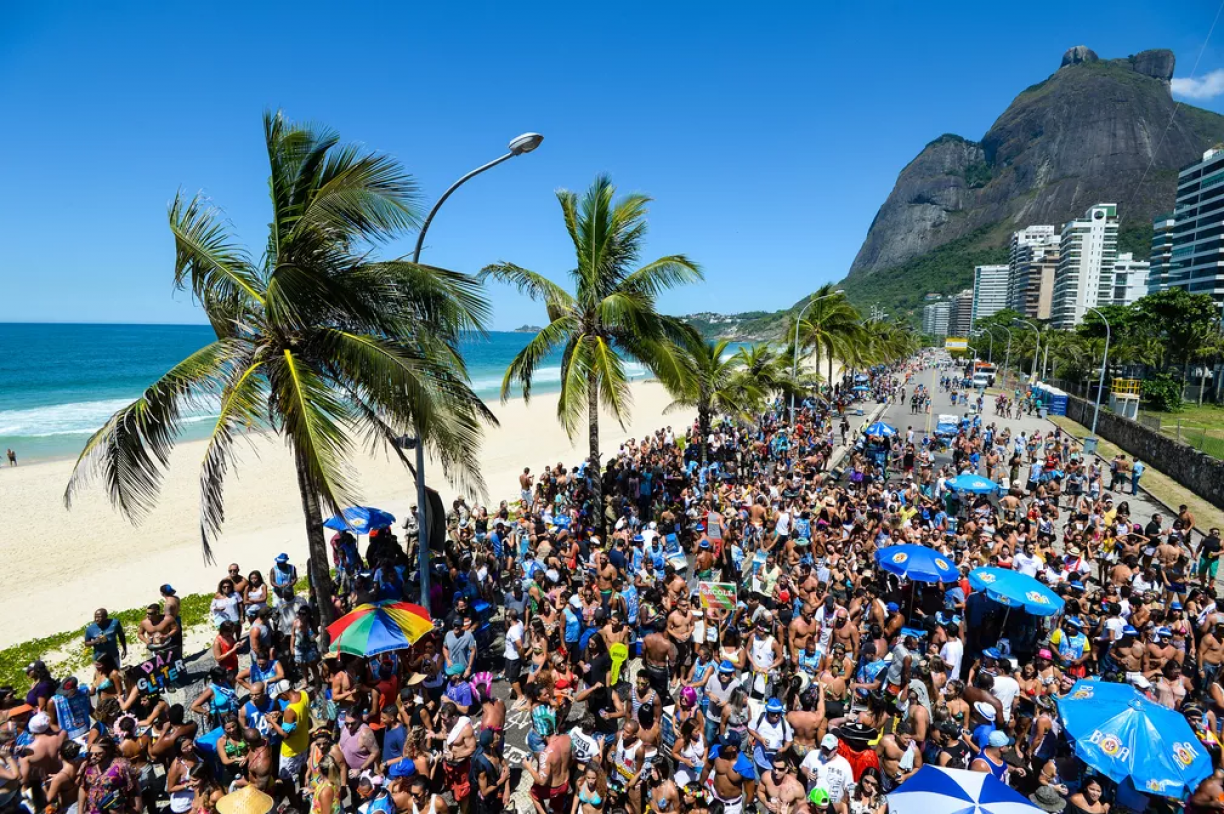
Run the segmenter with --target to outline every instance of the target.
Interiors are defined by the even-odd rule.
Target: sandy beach
[[[301,567],[307,556],[299,498],[290,455],[277,437],[255,436],[251,445],[240,445],[240,458],[226,484],[226,526],[214,549],[217,565],[204,564],[198,530],[198,470],[205,442],[184,442],[176,449],[164,481],[159,504],[140,526],[133,526],[110,506],[101,483],[92,484],[66,511],[61,498],[74,461],[60,460],[0,469],[0,504],[29,523],[9,523],[0,550],[9,567],[0,574],[0,647],[84,625],[98,606],[120,611],[158,600],[158,585],[169,582],[181,595],[214,591],[229,562],[237,562],[245,572],[258,569],[266,574],[276,555],[284,550]],[[483,470],[492,502],[517,496],[517,476],[526,465],[536,472],[559,461],[570,467],[586,455],[585,431],[573,445],[555,418],[556,394],[543,393],[526,405],[521,399],[491,405],[501,424],[485,433]],[[362,503],[385,509],[402,519],[416,497],[411,477],[396,458],[359,451],[352,462],[360,477]],[[679,431],[693,420],[695,413],[662,414],[671,399],[657,382],[634,382],[632,420],[624,430],[611,418],[601,420],[603,454],[613,453],[623,441],[669,425]],[[456,495],[433,467],[430,481],[448,501]]]

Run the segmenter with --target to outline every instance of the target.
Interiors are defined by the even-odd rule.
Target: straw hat
[[[217,811],[221,814],[267,814],[273,806],[274,802],[273,798],[255,787],[248,785],[219,799],[216,805]]]

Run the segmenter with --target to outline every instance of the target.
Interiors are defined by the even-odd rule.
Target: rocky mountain
[[[1102,60],[1088,48],[1079,45],[1064,53],[1060,67],[1049,78],[1022,91],[978,142],[948,133],[929,143],[900,173],[895,186],[876,216],[845,280],[859,305],[874,301],[868,278],[917,263],[937,248],[954,245],[948,256],[995,256],[1014,230],[1036,223],[1063,224],[1097,202],[1117,202],[1124,236],[1130,224],[1133,245],[1146,257],[1141,238],[1154,216],[1173,207],[1177,170],[1224,138],[1224,117],[1183,103],[1175,108],[1170,89],[1175,57],[1169,50],[1150,50],[1122,59]],[[950,293],[971,281],[972,268],[948,269],[936,286],[907,274],[910,291]],[[882,305],[907,310],[899,301]]]

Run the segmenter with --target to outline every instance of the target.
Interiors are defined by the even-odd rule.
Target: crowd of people
[[[990,773],[1048,811],[1170,810],[1182,804],[1119,785],[1078,759],[1060,722],[1059,703],[1084,676],[1122,683],[1186,717],[1218,769],[1185,804],[1193,812],[1223,809],[1220,737],[1224,734],[1224,612],[1217,612],[1213,586],[1221,549],[1219,529],[1201,530],[1185,506],[1175,519],[1131,517],[1127,502],[1103,488],[1100,467],[1058,430],[1024,435],[976,414],[941,444],[911,428],[888,438],[849,433],[850,379],[790,410],[780,401],[751,424],[720,419],[705,438],[693,427],[628,441],[604,462],[522,471],[515,500],[488,509],[457,499],[447,514],[445,541],[432,552],[429,610],[437,629],[404,650],[368,656],[319,651],[317,603],[296,593],[297,570],[283,554],[264,575],[230,566],[210,607],[216,631],[207,682],[180,703],[133,664],[123,626],[101,609],[84,634],[95,655],[93,682],[54,677],[40,661],[29,665],[29,693],[0,697],[0,811],[96,814],[168,807],[175,814],[226,813],[228,795],[248,793],[297,811],[491,814],[512,806],[521,780],[536,814],[746,814],[885,814],[887,797],[925,765]],[[415,601],[417,546],[428,545],[412,520],[402,529],[380,528],[364,544],[347,531],[331,539],[337,615],[376,600]],[[1009,610],[969,586],[968,572],[986,564],[1033,576],[1065,599],[1065,613],[1045,618]],[[899,543],[929,546],[954,565],[959,578],[939,583],[910,582],[877,567],[876,551]],[[937,363],[928,355],[871,372],[867,393],[927,411],[932,394],[917,380]],[[183,634],[176,591],[167,584],[135,634],[151,657],[181,649]],[[965,496],[947,483],[967,471],[1007,484],[1001,496]],[[510,715],[527,721],[527,758],[511,763],[505,743]]]

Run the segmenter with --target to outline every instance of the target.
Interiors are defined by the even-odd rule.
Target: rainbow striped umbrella
[[[430,614],[421,606],[405,602],[384,601],[361,605],[327,627],[332,643],[331,650],[361,656],[367,656],[407,648],[434,629]]]

